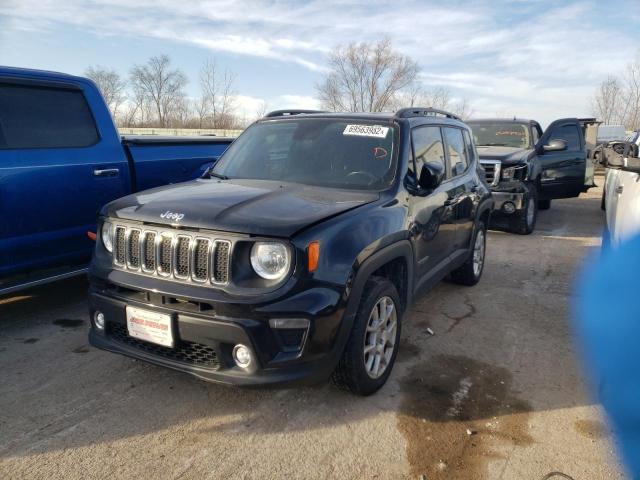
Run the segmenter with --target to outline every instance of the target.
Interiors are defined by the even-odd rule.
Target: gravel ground
[[[472,289],[443,282],[427,295],[420,296],[405,317],[400,357],[388,384],[376,395],[363,399],[338,391],[330,385],[284,390],[247,390],[208,384],[182,374],[91,348],[87,342],[86,282],[80,278],[0,298],[0,478],[86,479],[91,478],[214,478],[237,479],[347,478],[508,479],[540,479],[550,471],[562,471],[577,480],[624,478],[615,456],[615,446],[598,406],[590,399],[576,355],[568,314],[573,279],[581,262],[598,253],[603,216],[599,208],[599,188],[578,199],[554,201],[551,210],[540,213],[538,227],[532,236],[520,236],[498,232],[490,232],[485,273],[481,283]]]

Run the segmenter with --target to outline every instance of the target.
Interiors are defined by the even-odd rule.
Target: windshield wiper
[[[501,146],[505,147],[509,145],[507,145],[502,143],[484,143],[486,144],[478,145],[479,146]]]
[[[229,178],[228,176],[216,173],[211,170],[208,173],[209,177],[213,177],[224,180],[228,180]]]

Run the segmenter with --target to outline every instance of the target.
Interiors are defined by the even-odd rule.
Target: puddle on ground
[[[593,420],[586,420],[582,419],[575,422],[574,426],[577,432],[588,438],[592,439],[596,439],[601,438],[608,436],[608,430],[605,424],[599,421]]]
[[[507,370],[461,356],[440,355],[414,365],[400,383],[404,397],[399,418],[399,427],[407,442],[407,456],[415,477],[423,475],[430,480],[481,479],[485,474],[486,465],[491,459],[503,458],[498,450],[505,446],[523,446],[532,443],[533,439],[528,433],[528,418],[531,408],[527,403],[513,396],[510,391],[512,380],[511,373]]]
[[[84,324],[84,320],[80,319],[58,319],[51,322],[55,325],[60,326],[64,328],[76,328],[81,326]]]

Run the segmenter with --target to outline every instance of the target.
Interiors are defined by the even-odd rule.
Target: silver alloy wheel
[[[377,301],[370,314],[364,338],[364,361],[365,369],[369,377],[373,379],[379,378],[386,370],[390,362],[394,352],[396,340],[397,326],[397,311],[393,300],[389,296],[384,296]]]
[[[482,271],[485,255],[485,237],[484,230],[479,230],[477,234],[474,246],[473,257],[473,268],[474,276],[478,277]]]
[[[527,226],[531,227],[533,224],[535,213],[535,208],[536,206],[533,198],[530,197],[528,201],[526,216]]]

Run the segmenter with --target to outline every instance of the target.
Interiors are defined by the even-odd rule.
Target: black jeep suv
[[[390,114],[346,114],[277,111],[254,123],[225,152],[214,167],[200,179],[137,193],[108,204],[101,213],[98,240],[90,270],[91,345],[189,373],[210,381],[238,384],[268,384],[333,377],[336,383],[363,396],[377,391],[389,377],[398,349],[402,317],[417,291],[429,288],[449,274],[457,282],[469,286],[479,282],[484,266],[486,230],[494,201],[480,169],[470,129],[454,115],[431,109],[413,108]]]

